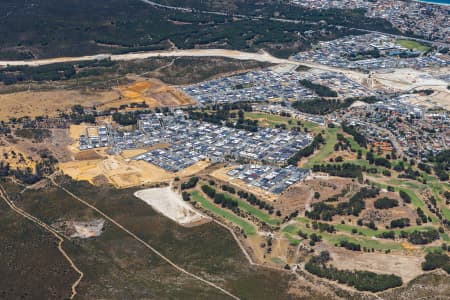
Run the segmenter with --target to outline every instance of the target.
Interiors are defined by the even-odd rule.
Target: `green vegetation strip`
[[[413,49],[423,52],[429,51],[428,50],[431,48],[416,41],[410,40],[399,39],[397,42],[399,44],[403,47],[408,49],[415,50]]]
[[[309,235],[315,233],[322,236],[324,240],[332,244],[337,244],[343,241],[347,241],[361,245],[361,247],[372,248],[379,250],[400,250],[403,248],[399,244],[392,242],[393,243],[382,242],[373,239],[369,237],[359,236],[352,237],[344,235],[338,234],[333,234],[326,232],[322,232],[314,230],[311,228],[307,228],[305,223],[300,219],[298,223],[294,224],[290,224],[283,228],[282,231],[292,234],[292,235],[297,234],[299,230],[301,230]]]
[[[212,203],[206,199],[197,191],[192,191],[191,193],[193,200],[199,202],[204,208],[209,210],[215,214],[224,218],[243,229],[247,235],[253,235],[257,233],[254,226],[248,222],[230,212],[226,211],[226,210],[216,206]]]
[[[266,121],[267,125],[271,127],[276,127],[274,126],[284,124],[288,130],[294,127],[298,127],[297,122],[300,121],[302,125],[301,127],[307,128],[309,131],[316,132],[320,131],[321,127],[317,124],[306,120],[298,120],[293,118],[259,112],[244,112],[244,118],[254,120],[258,120],[261,127],[265,125],[260,123]]]
[[[273,225],[275,226],[280,224],[280,220],[278,219],[272,218],[267,214],[263,212],[263,211],[256,207],[251,205],[243,200],[240,199],[236,197],[231,196],[227,194],[225,194],[225,196],[237,202],[238,203],[238,207],[251,214],[262,221],[266,222],[268,224]]]
[[[407,232],[409,233],[415,231],[415,230],[420,231],[427,231],[434,228],[435,227],[427,226],[412,226],[406,227],[402,229],[381,229],[375,230],[368,228],[358,226],[354,226],[346,224],[331,224],[339,231],[347,232],[351,233],[353,229],[356,229],[358,233],[368,237],[374,237],[379,234],[392,231],[397,235],[399,235],[401,231]]]
[[[308,161],[303,167],[310,168],[315,164],[320,164],[324,162],[324,160],[334,152],[334,146],[337,142],[337,133],[339,129],[340,128],[328,128],[327,130],[326,128],[325,140],[325,144],[321,146],[321,147],[318,153],[316,154],[310,159]]]

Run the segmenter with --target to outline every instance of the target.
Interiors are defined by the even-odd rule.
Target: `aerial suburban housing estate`
[[[0,227],[0,298],[9,299],[353,299],[450,299],[450,1],[339,0],[271,1],[247,0],[166,0],[28,1],[4,0],[0,2]]]

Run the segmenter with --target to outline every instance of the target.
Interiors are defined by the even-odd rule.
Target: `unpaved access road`
[[[134,52],[123,54],[104,54],[73,57],[63,57],[43,59],[32,60],[0,61],[0,66],[39,66],[57,63],[85,61],[99,60],[109,58],[113,61],[124,61],[162,57],[223,57],[241,60],[253,60],[278,64],[285,63],[298,64],[300,63],[285,59],[277,58],[264,51],[256,52],[246,52],[233,50],[219,49],[189,49],[185,50],[156,51],[140,52]]]

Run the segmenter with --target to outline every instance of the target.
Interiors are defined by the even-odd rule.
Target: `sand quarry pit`
[[[212,219],[203,215],[196,211],[187,203],[169,186],[162,188],[153,188],[137,191],[134,195],[149,205],[155,210],[174,221],[183,226],[190,227],[203,224],[210,221]]]
[[[98,219],[86,222],[78,221],[63,221],[52,224],[52,226],[58,230],[62,231],[67,236],[71,238],[77,238],[86,239],[100,236],[103,232],[105,221],[104,219]]]

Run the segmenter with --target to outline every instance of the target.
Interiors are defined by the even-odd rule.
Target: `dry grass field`
[[[7,120],[12,117],[18,117],[16,118],[27,116],[32,117],[48,115],[49,116],[57,116],[59,111],[68,111],[74,105],[79,104],[85,106],[91,106],[96,105],[116,99],[120,96],[117,91],[93,92],[77,90],[55,90],[55,91],[21,92],[6,94],[0,94],[0,120]]]

